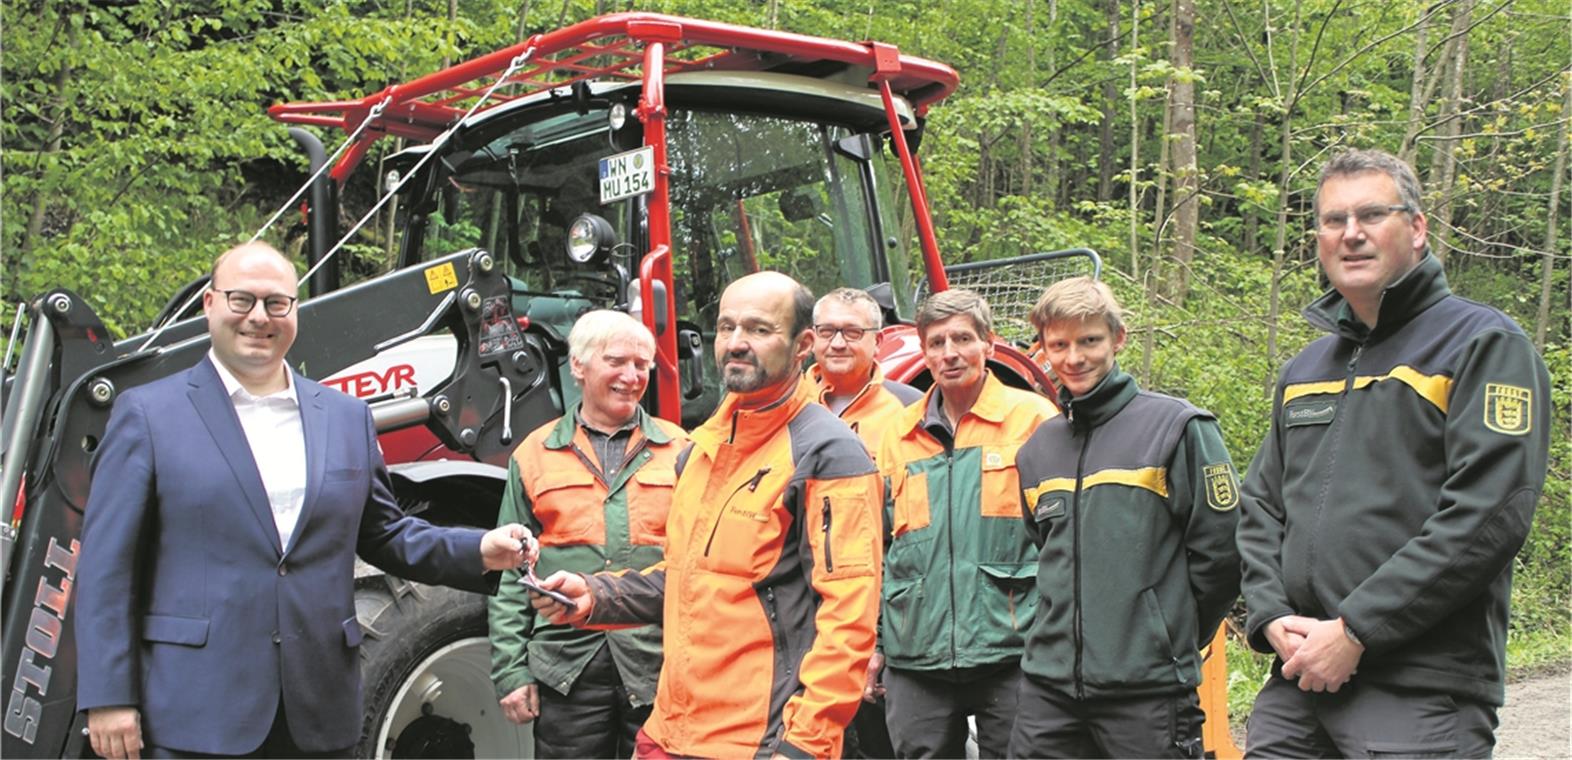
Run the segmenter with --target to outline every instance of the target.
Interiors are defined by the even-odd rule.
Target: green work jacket
[[[883,436],[877,463],[889,482],[886,519],[889,532],[880,622],[880,646],[888,666],[907,670],[938,671],[1017,663],[1037,599],[1032,589],[1035,572],[1034,550],[1019,517],[1019,483],[1015,463],[1015,452],[1041,422],[1058,413],[1050,400],[1038,394],[1006,386],[990,373],[978,398],[951,433],[937,424],[939,403],[937,386],[904,410]]]
[[[536,572],[541,579],[559,570],[588,574],[602,571],[641,570],[662,561],[665,538],[665,519],[675,481],[674,464],[687,439],[679,427],[639,411],[619,472],[606,483],[585,431],[576,423],[576,410],[531,432],[514,452],[497,523],[521,522],[538,536],[542,545]],[[531,609],[527,594],[517,583],[520,571],[506,571],[498,593],[488,601],[493,681],[500,698],[525,685],[537,682],[565,695],[601,646],[609,646],[630,702],[637,707],[652,704],[662,661],[660,627],[651,625],[600,632],[550,624]]]

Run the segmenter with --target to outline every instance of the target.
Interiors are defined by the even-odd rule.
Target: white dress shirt
[[[307,481],[307,469],[304,436],[297,391],[290,372],[285,367],[286,389],[261,397],[250,394],[210,349],[209,356],[234,406],[265,488],[282,547],[287,551],[303,505]]]

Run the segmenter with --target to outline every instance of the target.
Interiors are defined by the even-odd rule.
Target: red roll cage
[[[645,125],[644,143],[653,148],[656,178],[650,209],[650,252],[643,258],[640,274],[643,304],[655,304],[653,282],[672,283],[665,121],[664,80],[667,75],[696,70],[766,71],[823,76],[855,67],[869,71],[869,84],[881,93],[896,155],[900,160],[912,204],[931,292],[948,288],[919,167],[905,137],[893,97],[901,95],[919,116],[955,90],[959,77],[950,66],[900,53],[895,46],[872,41],[857,43],[661,14],[623,13],[597,17],[553,32],[537,34],[517,44],[354,100],[276,104],[268,112],[280,122],[337,128],[353,135],[381,103],[382,107],[332,169],[333,179],[342,184],[378,139],[389,134],[428,143],[453,126],[494,86],[493,95],[475,110],[480,113],[521,98],[597,79],[642,81],[643,88],[636,114]],[[644,321],[657,338],[657,410],[663,417],[680,420],[676,360],[675,303],[667,297],[662,331],[652,308],[645,309]],[[521,55],[526,59],[509,74]]]

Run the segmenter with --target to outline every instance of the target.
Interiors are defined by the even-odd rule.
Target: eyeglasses
[[[233,314],[249,315],[259,300],[258,295],[242,290],[227,290],[211,288],[215,292],[222,294]],[[268,316],[276,318],[288,316],[294,307],[298,297],[281,295],[271,295],[261,299],[265,312]]]
[[[1379,224],[1392,214],[1399,212],[1409,212],[1413,209],[1407,204],[1395,204],[1393,205],[1372,205],[1362,206],[1351,211],[1328,213],[1320,216],[1317,221],[1319,230],[1326,232],[1339,232],[1345,229],[1351,216],[1356,219],[1361,227],[1371,227]]]
[[[813,330],[817,337],[825,341],[832,341],[837,333],[841,334],[848,342],[855,342],[861,340],[864,335],[875,328],[852,326],[838,327],[830,325],[814,325]]]

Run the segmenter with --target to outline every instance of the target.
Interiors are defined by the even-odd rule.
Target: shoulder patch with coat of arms
[[[1215,511],[1228,511],[1237,507],[1239,500],[1238,482],[1231,463],[1225,462],[1203,466],[1203,475],[1206,482],[1207,505]]]
[[[1486,383],[1485,390],[1484,423],[1489,429],[1502,434],[1518,436],[1529,434],[1532,427],[1532,389],[1500,383]]]

